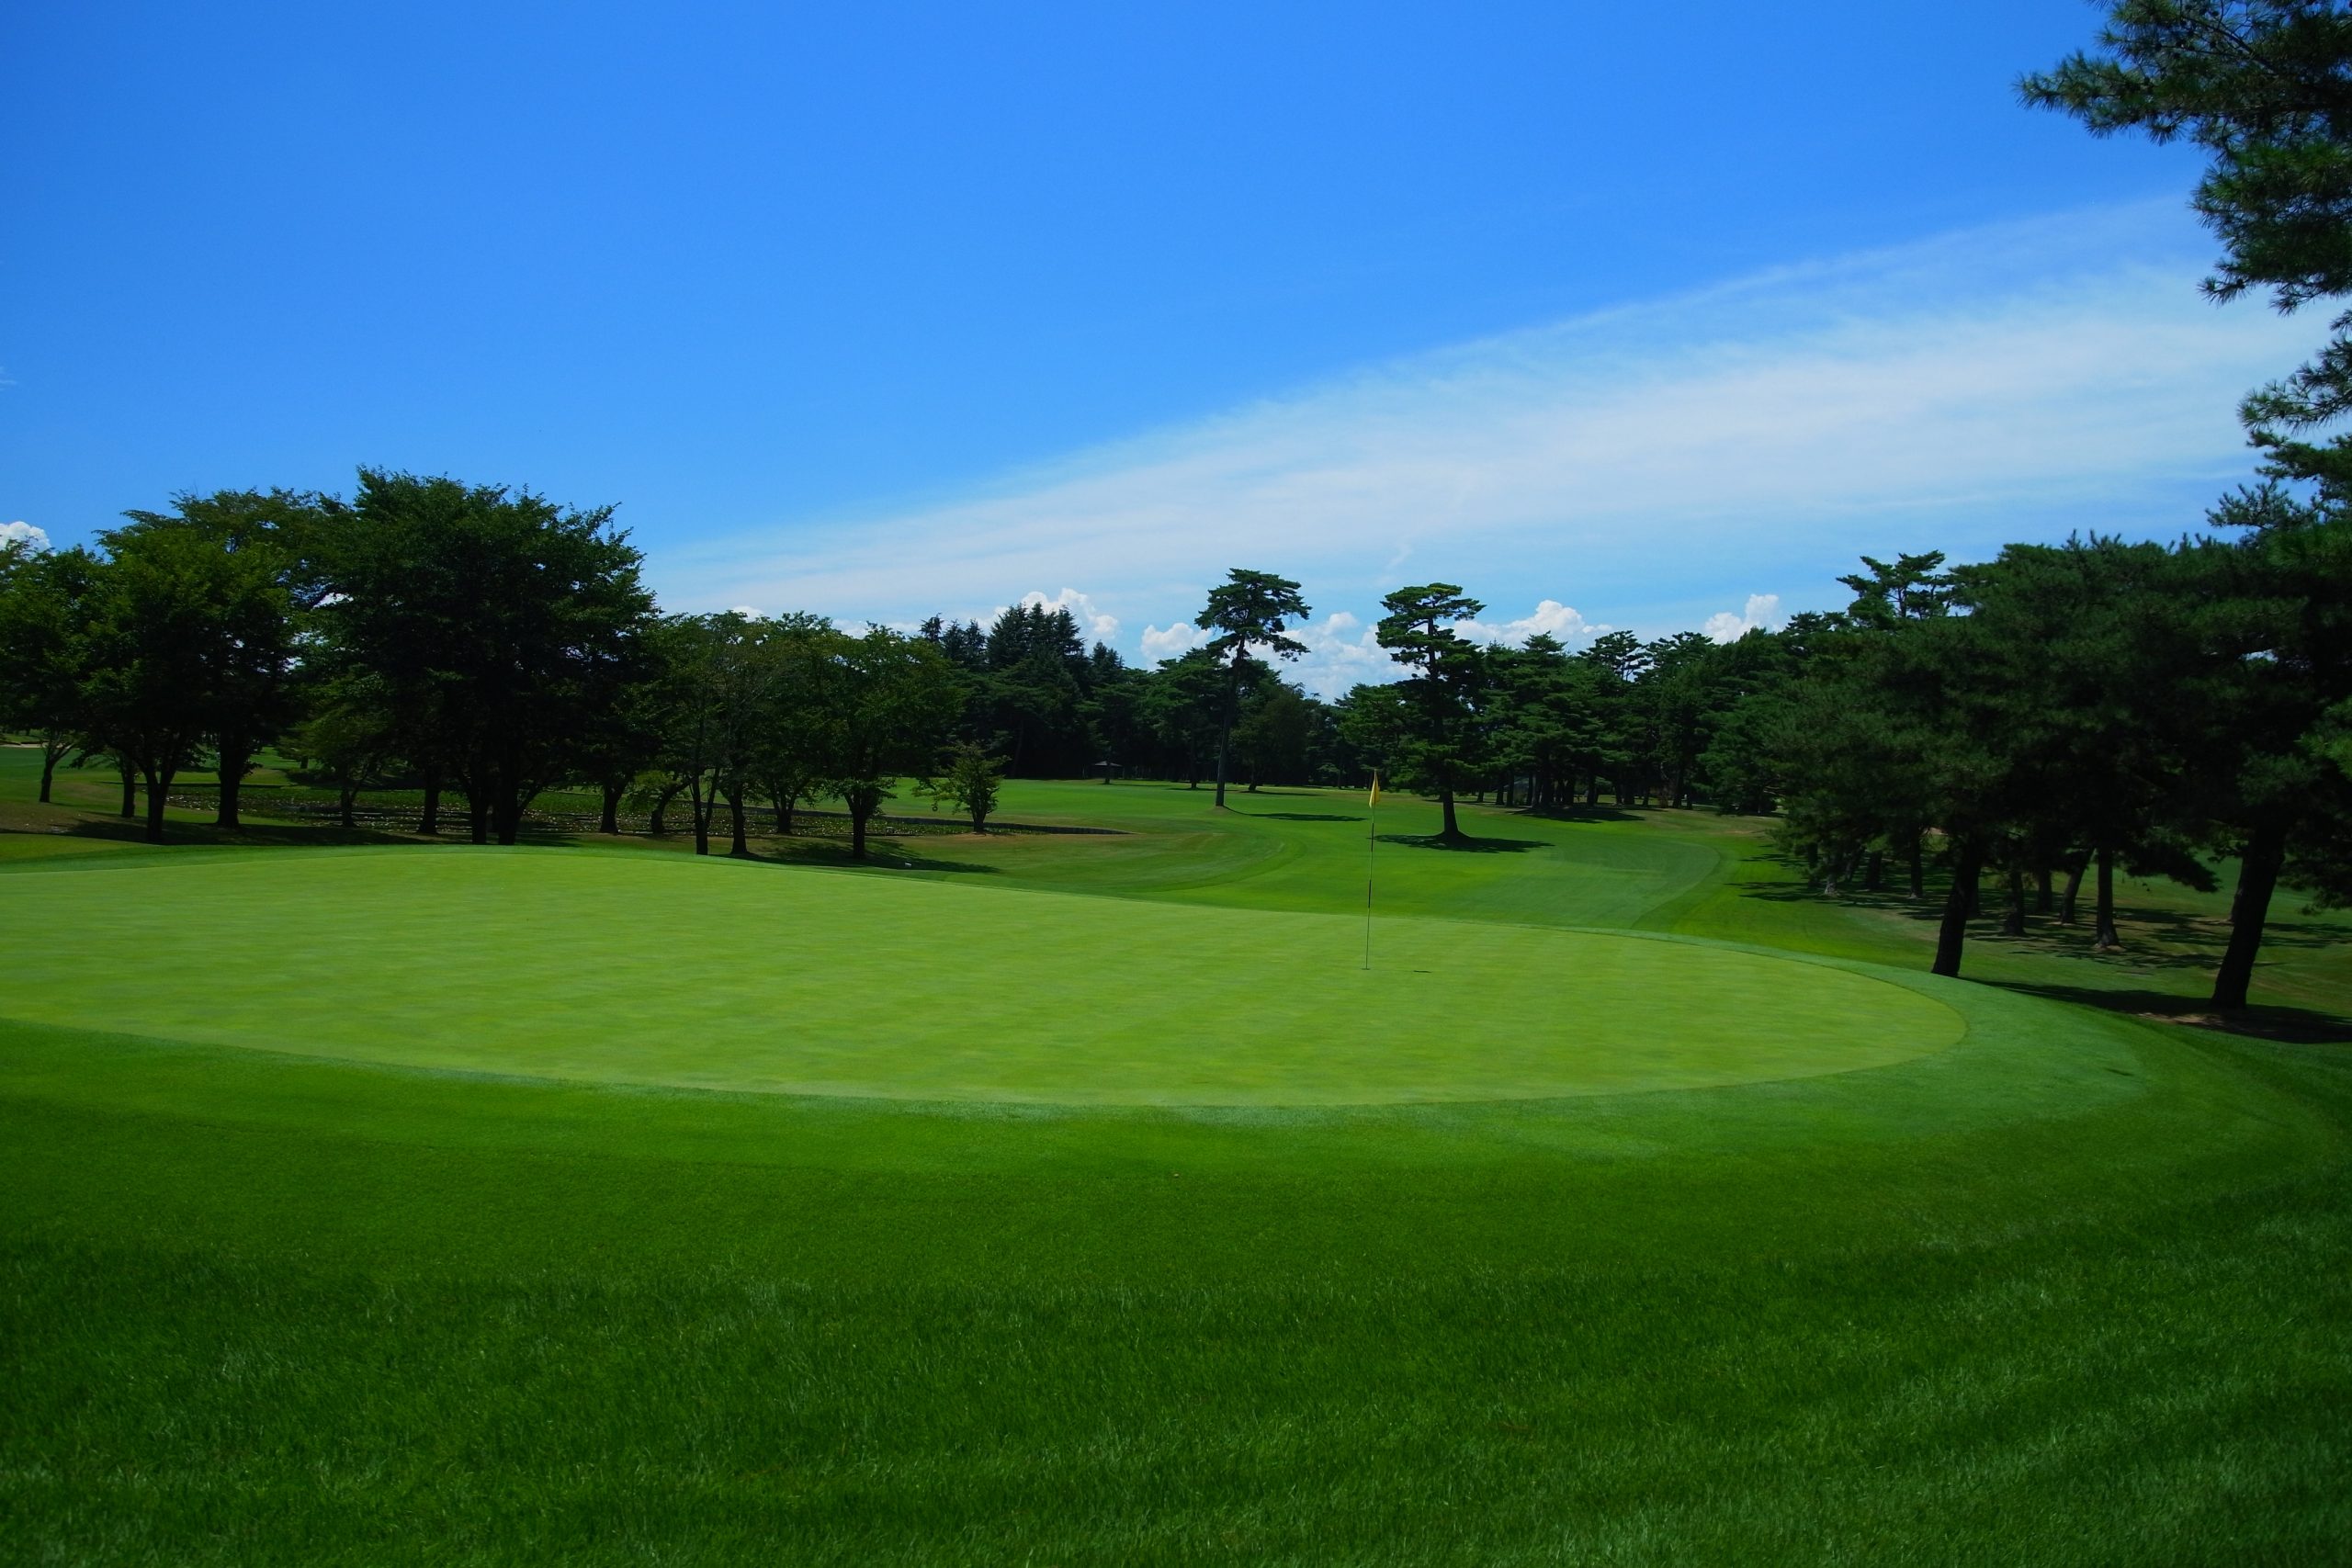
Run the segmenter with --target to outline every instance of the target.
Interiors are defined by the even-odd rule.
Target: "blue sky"
[[[1494,628],[1724,626],[1840,599],[1831,581],[1858,551],[1943,547],[1963,555],[2084,526],[2175,535],[2248,466],[2230,412],[2240,392],[2297,361],[2322,326],[2195,296],[2211,245],[2184,214],[2194,153],[2109,141],[2015,106],[2014,78],[2088,39],[2098,13],[2069,0],[1931,7],[1871,5],[1542,6],[16,6],[1,15],[0,512],[69,542],[176,491],[271,484],[345,490],[361,462],[526,485],[578,504],[617,502],[670,605],[817,609],[852,620],[986,612],[1033,592],[1075,604],[1131,656],[1178,649],[1203,589],[1232,564],[1300,576],[1318,609],[1317,684],[1367,668],[1362,632],[1385,588],[1444,577],[1487,599]]]

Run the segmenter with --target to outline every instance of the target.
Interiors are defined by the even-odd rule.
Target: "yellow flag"
[[[1376,769],[1374,773],[1368,802],[1368,807],[1376,806],[1380,796],[1380,781]]]

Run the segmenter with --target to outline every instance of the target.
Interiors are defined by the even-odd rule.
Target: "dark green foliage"
[[[639,581],[639,554],[609,524],[610,509],[571,512],[527,491],[363,469],[357,496],[325,535],[325,576],[334,591],[320,614],[338,657],[379,680],[411,757],[465,784],[474,841],[514,842],[524,809],[534,795],[580,772],[596,716],[626,682],[634,642],[650,622],[652,601]]]
[[[817,766],[826,792],[839,796],[853,818],[853,858],[865,859],[867,824],[901,778],[930,774],[951,730],[961,697],[954,670],[933,643],[874,626],[859,638],[835,634],[810,666]]]
[[[206,744],[225,736],[224,764],[241,774],[257,735],[272,733],[289,717],[283,693],[294,653],[293,609],[282,558],[267,546],[232,549],[205,529],[157,519],[107,533],[107,558],[94,576],[83,653],[86,671],[80,700],[90,741],[121,758],[144,784],[149,839],[162,841],[165,798],[176,775],[194,763]],[[224,805],[223,825],[234,826],[234,807]]]
[[[1202,649],[1223,668],[1227,678],[1216,752],[1216,807],[1225,807],[1233,728],[1239,714],[1246,671],[1267,656],[1292,660],[1306,651],[1306,645],[1285,634],[1290,624],[1305,620],[1310,612],[1296,582],[1268,572],[1231,568],[1227,581],[1211,589],[1198,624],[1203,630],[1215,633]]]
[[[2211,155],[2193,203],[2225,250],[2207,291],[2223,300],[2267,288],[2282,311],[2352,293],[2352,14],[2330,0],[2116,0],[2094,52],[2078,53],[2021,85],[2027,102],[2075,115],[2097,135],[2137,130],[2160,141],[2186,138]],[[2263,484],[2223,500],[2213,520],[2252,530],[2245,548],[2216,581],[2245,611],[2241,626],[2219,632],[2226,644],[2267,616],[2276,625],[2240,649],[2242,680],[2219,750],[2224,782],[2208,804],[2241,854],[2238,934],[2215,982],[2215,1000],[2242,1006],[2270,894],[2297,841],[2324,846],[2341,830],[2340,772],[2311,739],[2324,732],[2323,713],[2346,698],[2348,626],[2342,611],[2346,505],[2352,502],[2352,437],[2339,433],[2318,444],[2305,437],[2352,409],[2352,315],[2336,316],[2322,351],[2291,377],[2254,392],[2241,409],[2254,443],[2267,451]],[[2336,856],[2324,847],[2301,857],[2306,878],[2328,884]]]
[[[1455,798],[1491,764],[1490,730],[1481,711],[1489,689],[1487,654],[1452,628],[1476,617],[1485,606],[1448,582],[1402,588],[1384,597],[1385,615],[1374,628],[1378,642],[1408,673],[1400,683],[1401,701],[1386,712],[1396,720],[1386,738],[1391,767],[1399,780],[1438,795],[1442,813],[1442,839],[1460,840]]]
[[[1489,653],[1489,677],[1496,695],[1494,716],[1495,760],[1506,780],[1525,779],[1526,804],[1541,810],[1560,810],[1576,805],[1577,781],[1598,778],[1622,762],[1623,679],[1599,660],[1571,658],[1558,640],[1538,633],[1518,649],[1496,649]]]
[[[1203,648],[1161,663],[1141,698],[1138,716],[1161,754],[1177,760],[1173,773],[1193,787],[1213,763],[1229,678],[1216,658]]]
[[[1263,783],[1304,784],[1316,778],[1317,756],[1328,752],[1329,720],[1326,707],[1283,682],[1269,678],[1257,700],[1244,705],[1230,742],[1252,793]]]
[[[756,759],[772,728],[783,673],[755,622],[732,612],[718,615],[672,618],[653,640],[665,677],[652,699],[662,743],[656,754],[673,795],[683,789],[689,801],[696,854],[709,853],[716,814],[722,801],[731,806],[731,853],[749,854],[744,812]]]
[[[1001,791],[1004,776],[1000,761],[980,746],[966,740],[950,749],[944,766],[924,784],[924,790],[936,803],[952,806],[967,815],[974,833],[986,832],[986,818],[993,812]]]
[[[83,548],[37,554],[13,541],[0,547],[0,728],[32,733],[43,750],[38,799],[50,802],[56,764],[78,745],[92,743],[83,690],[99,560]]]
[[[765,711],[753,736],[748,757],[748,773],[755,789],[765,795],[775,814],[777,832],[787,835],[794,831],[793,813],[797,803],[824,794],[824,758],[821,746],[820,665],[840,637],[830,622],[814,614],[796,613],[770,618],[761,626],[761,653],[772,671]]]
[[[325,782],[337,791],[337,822],[345,829],[356,828],[355,805],[360,790],[388,784],[401,759],[401,736],[394,721],[394,706],[365,674],[351,674],[313,694],[313,713],[288,737],[288,746],[311,766],[303,782]]]
[[[331,513],[322,497],[277,490],[177,496],[172,513],[129,511],[133,531],[184,531],[235,561],[242,576],[273,582],[276,591],[251,601],[232,648],[218,659],[211,682],[207,734],[220,782],[217,826],[240,827],[240,787],[256,755],[274,742],[300,712],[296,682],[301,614],[314,608],[328,590],[320,571],[320,545]]]

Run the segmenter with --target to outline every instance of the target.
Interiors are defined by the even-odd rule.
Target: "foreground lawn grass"
[[[29,862],[0,877],[0,906],[26,956],[0,1004],[0,1526],[28,1562],[2322,1562],[2346,1560],[2352,1527],[2352,1075],[2341,1046],[2234,1039],[2063,1004],[1997,986],[1877,979],[1868,962],[1910,950],[1903,918],[1781,897],[1736,824],[1476,822],[1537,847],[1470,855],[1388,845],[1400,939],[1510,957],[1416,1019],[1409,989],[1329,1028],[1305,1001],[1363,827],[1336,795],[1280,803],[1304,819],[1197,831],[1181,797],[1092,819],[1135,829],[1122,840],[952,840],[923,882],[676,857],[531,851],[178,852]],[[1724,980],[1709,964],[1759,964],[1766,987],[1885,990],[1966,1024],[1930,1050],[1905,1049],[1863,1068],[1632,1091],[1562,1072],[1593,1054],[1575,981],[1585,971],[1544,964],[1591,942],[1669,965],[1583,1010],[1636,1021],[1682,975],[1702,1001]],[[727,1020],[783,996],[866,1030],[898,1099],[683,1089],[613,1078],[673,1080],[766,1050]],[[959,942],[1055,977],[1035,996],[947,988]],[[1214,988],[1219,968],[1271,947],[1279,1029]],[[944,1005],[986,1072],[943,1079],[936,1053],[893,1043]],[[1680,930],[1826,955],[1844,968],[1651,937],[1582,938],[1555,927]],[[1425,1062],[1387,1051],[1449,1009],[1476,1043]],[[1316,1104],[1300,1086],[1389,1073],[1385,1104]],[[1740,1063],[1732,1032],[1676,1036],[1690,1062]],[[1994,958],[2033,984],[2077,972],[2040,953]],[[657,1070],[616,1050],[566,1055],[583,1033],[634,1039]],[[1494,894],[1522,912],[1485,924],[1455,917]],[[811,953],[876,993],[852,1008]],[[1087,948],[1116,954],[1128,986],[1100,985]],[[1088,786],[1039,786],[1024,804],[1068,806]]]

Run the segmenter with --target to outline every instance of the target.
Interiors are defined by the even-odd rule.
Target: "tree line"
[[[0,553],[0,722],[43,747],[42,799],[62,761],[110,763],[157,840],[176,775],[202,765],[218,773],[217,822],[239,824],[242,782],[266,750],[298,756],[338,792],[345,823],[362,790],[418,791],[417,831],[514,844],[533,798],[558,786],[594,790],[608,833],[633,800],[660,834],[682,813],[697,852],[743,854],[760,813],[782,834],[811,801],[838,800],[861,858],[873,818],[908,781],[985,827],[1006,773],[1069,776],[1104,761],[1197,785],[1363,782],[1373,773],[1436,798],[1443,844],[1465,839],[1455,807],[1465,796],[1550,813],[1627,804],[1779,814],[1781,839],[1829,887],[1945,889],[1936,969],[1953,975],[1988,878],[2012,933],[2033,905],[2072,921],[2087,882],[2094,940],[2112,945],[2117,872],[2211,888],[2219,863],[2238,862],[2232,933],[2214,1000],[2240,1007],[2277,888],[2352,897],[2352,519],[2332,478],[2299,492],[2277,472],[2215,509],[2216,535],[2165,545],[2094,538],[2009,547],[1992,561],[1951,567],[1936,552],[1863,561],[1844,611],[1804,614],[1731,641],[1608,632],[1574,649],[1543,634],[1507,647],[1464,635],[1486,606],[1448,582],[1388,593],[1374,634],[1401,676],[1323,704],[1280,676],[1309,610],[1297,581],[1238,569],[1207,595],[1200,647],[1146,670],[1081,639],[1068,610],[1032,603],[978,623],[846,631],[820,615],[662,615],[639,580],[641,558],[605,512],[564,509],[529,492],[368,469],[350,500],[272,490],[181,498],[171,511],[130,513],[92,547]]]
[[[659,834],[682,818],[702,853],[719,839],[741,854],[757,814],[789,834],[797,808],[831,799],[850,817],[854,854],[880,807],[906,781],[985,826],[1002,777],[1143,776],[1227,787],[1362,783],[1376,767],[1441,795],[1450,834],[1457,789],[1556,807],[1572,795],[1687,804],[1705,788],[1693,757],[1695,673],[1714,646],[1694,633],[1651,643],[1612,633],[1577,654],[1541,637],[1516,649],[1474,649],[1445,625],[1481,608],[1444,585],[1396,594],[1378,635],[1413,675],[1401,686],[1363,685],[1328,704],[1281,675],[1305,646],[1288,634],[1309,615],[1297,581],[1241,569],[1208,592],[1196,649],[1145,668],[1083,637],[1069,609],[1035,602],[1006,609],[989,626],[934,617],[915,630],[845,631],[820,615],[662,615],[641,581],[642,558],[604,510],[568,509],[526,491],[369,469],[348,498],[277,489],[180,496],[167,511],[133,511],[88,547],[0,550],[0,724],[42,745],[41,799],[61,764],[111,766],[129,817],[143,799],[148,836],[160,840],[175,781],[198,768],[218,775],[217,825],[241,825],[243,782],[266,751],[285,753],[337,793],[346,825],[362,791],[419,793],[418,832],[513,844],[534,798],[559,786],[596,792],[606,832],[632,802]],[[1433,733],[1402,723],[1405,701]]]

